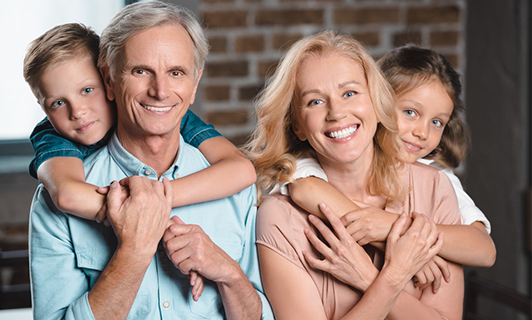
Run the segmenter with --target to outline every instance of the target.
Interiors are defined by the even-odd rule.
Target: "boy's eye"
[[[60,100],[56,101],[52,103],[52,108],[56,108],[61,106],[65,104],[65,102]]]
[[[90,87],[88,88],[83,89],[82,95],[83,94],[87,94],[93,91],[95,89]]]
[[[406,109],[408,110],[404,110],[404,114],[410,117],[411,117],[415,116],[416,112],[414,110]]]

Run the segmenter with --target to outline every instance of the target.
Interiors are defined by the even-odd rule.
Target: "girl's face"
[[[351,163],[361,158],[372,159],[373,153],[373,137],[376,131],[377,119],[369,93],[364,71],[360,64],[342,55],[334,54],[323,57],[309,57],[301,64],[296,78],[297,92],[296,118],[293,127],[298,138],[303,141],[307,140],[316,152],[322,165],[336,165],[346,163]]]
[[[399,135],[402,142],[401,159],[406,162],[413,163],[418,159],[424,157],[434,150],[439,144],[445,127],[452,113],[454,105],[452,100],[439,81],[432,81],[422,85],[399,96],[396,103],[396,109],[398,121]]]

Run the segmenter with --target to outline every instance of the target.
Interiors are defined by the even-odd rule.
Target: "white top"
[[[470,225],[474,222],[478,221],[484,224],[486,230],[490,235],[491,231],[491,225],[488,219],[464,190],[459,179],[454,173],[452,169],[439,166],[439,164],[433,160],[423,159],[418,159],[417,161],[426,165],[428,165],[443,171],[449,178],[454,188],[458,201],[462,223],[464,225]],[[314,157],[303,157],[296,160],[297,169],[293,176],[294,179],[298,179],[313,176],[328,181],[326,174]],[[271,193],[276,192],[289,196],[287,186],[289,182],[282,183],[278,183],[274,188]]]

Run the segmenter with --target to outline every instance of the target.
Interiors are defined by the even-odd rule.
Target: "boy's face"
[[[42,97],[40,103],[53,126],[58,133],[71,140],[86,145],[91,145],[101,140],[113,125],[115,120],[114,111],[114,106],[107,100],[104,86],[99,72],[90,58],[81,56],[78,58],[68,59],[50,67],[41,77],[40,90]]]
[[[451,116],[454,107],[454,103],[440,82],[434,81],[422,85],[399,96],[396,102],[396,109],[398,121],[399,135],[402,142],[401,155],[402,160],[409,163],[413,163],[418,159],[426,156],[436,148],[439,144],[445,127]]]

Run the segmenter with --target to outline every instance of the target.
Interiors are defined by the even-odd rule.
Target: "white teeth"
[[[140,105],[148,110],[153,111],[164,112],[168,111],[173,107],[165,107],[163,108],[150,106],[142,104]]]
[[[347,137],[352,134],[357,130],[358,126],[354,126],[356,127],[351,127],[343,129],[339,131],[331,132],[327,134],[330,137],[336,139],[343,138]]]

